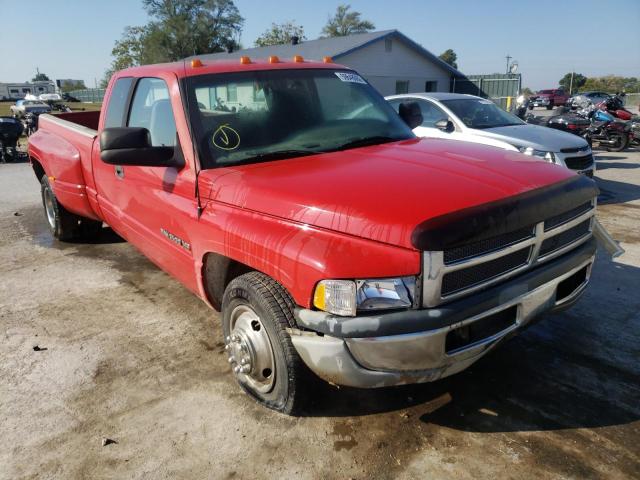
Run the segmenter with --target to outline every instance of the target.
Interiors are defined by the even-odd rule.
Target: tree
[[[255,44],[258,47],[291,43],[293,37],[297,37],[299,41],[305,40],[304,29],[303,27],[294,23],[294,21],[290,21],[280,24],[272,23],[270,28],[264,32],[256,39]]]
[[[41,81],[50,81],[50,78],[45,74],[38,71],[37,70],[37,74],[33,77],[32,82]]]
[[[579,73],[566,73],[559,81],[559,86],[563,88],[565,91],[573,93],[578,91],[585,83],[587,81],[587,77]],[[573,80],[571,79],[573,74]]]
[[[613,93],[619,92],[636,93],[640,92],[640,79],[633,77],[624,77],[611,75],[600,77],[592,77],[588,78],[584,85],[582,90],[587,91],[591,90],[602,91]]]
[[[453,49],[448,49],[440,55],[439,56],[440,59],[454,68],[458,69],[457,64],[457,55]]]
[[[523,87],[520,93],[526,97],[530,97],[529,96],[533,95],[533,91],[528,87]]]
[[[133,66],[159,62],[176,61],[189,56],[231,50],[238,47],[238,39],[244,20],[232,0],[143,0],[144,7],[152,20],[144,26],[130,26],[126,27],[120,40],[116,41],[112,51],[113,61],[101,83],[105,87],[111,75],[114,71]]]
[[[336,37],[349,35],[359,33],[365,33],[375,29],[375,25],[369,21],[361,19],[361,13],[354,11],[349,12],[351,5],[339,5],[334,16],[329,18],[325,26],[322,31],[322,35],[329,37]]]

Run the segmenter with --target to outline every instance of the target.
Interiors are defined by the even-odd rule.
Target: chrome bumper
[[[297,329],[289,329],[293,344],[306,365],[321,378],[334,384],[364,388],[372,388],[433,381],[460,372],[482,357],[504,339],[522,329],[543,313],[568,307],[577,301],[586,288],[595,256],[594,255],[564,273],[530,291],[526,291],[518,295],[505,291],[505,301],[494,308],[441,328],[414,333],[374,337],[352,338],[340,338]],[[455,350],[446,352],[446,335],[453,330],[466,326],[514,306],[517,312],[513,324],[495,334]],[[556,297],[559,283],[587,267],[585,280],[568,295],[558,301]]]

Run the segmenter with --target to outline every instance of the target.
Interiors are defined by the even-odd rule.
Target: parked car
[[[304,405],[308,369],[333,384],[367,388],[431,381],[460,372],[543,313],[568,307],[580,298],[588,283],[596,249],[594,236],[597,187],[591,179],[521,154],[465,142],[417,139],[412,132],[419,110],[401,107],[401,118],[367,82],[353,70],[328,62],[303,62],[298,55],[293,61],[241,59],[239,64],[195,59],[187,69],[184,62],[136,67],[115,73],[108,86],[103,111],[40,116],[40,129],[30,138],[28,155],[41,186],[45,216],[52,234],[61,241],[95,234],[105,222],[211,306],[221,310],[223,338],[231,368],[242,389],[266,406],[290,414]],[[220,97],[232,85],[242,109],[218,109]]]
[[[15,105],[10,106],[10,110],[13,116],[17,118],[21,118],[25,116],[26,113],[32,113],[36,115],[43,113],[47,113],[51,112],[51,107],[45,103],[37,100],[18,100]]]
[[[591,104],[595,105],[608,99],[611,95],[605,92],[597,91],[590,91],[588,92],[583,92],[575,94],[570,97],[567,102],[567,106],[572,109],[576,109],[585,108]]]
[[[548,162],[558,164],[593,177],[595,163],[590,147],[585,140],[574,135],[542,126],[530,125],[516,116],[502,110],[489,100],[480,97],[463,94],[434,92],[430,93],[402,94],[386,97],[397,112],[403,102],[416,102],[420,107],[423,119],[420,125],[414,129],[414,133],[420,137],[445,138],[483,144],[524,153]]]
[[[564,106],[568,98],[568,96],[563,89],[549,89],[547,90],[540,90],[530,97],[530,104],[529,108],[532,109],[535,107],[544,107],[549,110],[553,109],[556,106]]]

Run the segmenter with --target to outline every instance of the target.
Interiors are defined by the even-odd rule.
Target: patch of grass
[[[95,111],[101,109],[101,103],[93,103],[71,102],[62,102],[67,105],[74,111]],[[0,102],[0,116],[11,116],[10,106],[15,104],[15,102]]]

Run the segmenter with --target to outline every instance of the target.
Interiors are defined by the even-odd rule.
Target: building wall
[[[396,93],[396,81],[409,81],[409,93],[425,92],[425,82],[430,81],[437,81],[437,86],[435,91],[448,92],[450,88],[450,82],[451,74],[446,70],[428,59],[396,38],[391,38],[391,52],[386,51],[385,39],[383,38],[365,47],[335,59],[337,63],[343,64],[358,71],[383,95],[391,95]]]

